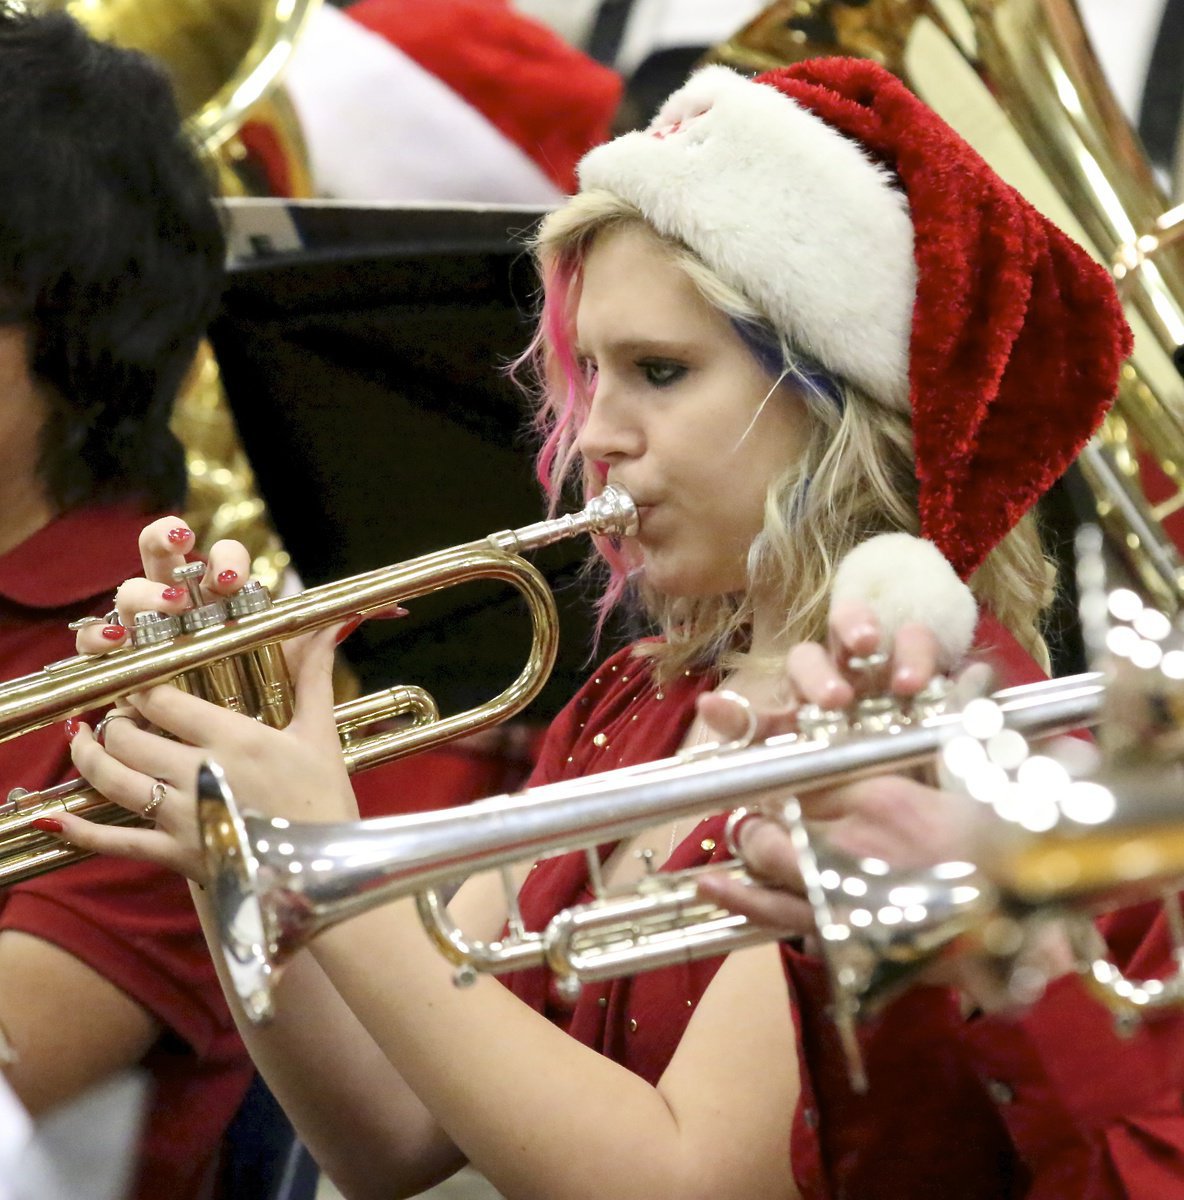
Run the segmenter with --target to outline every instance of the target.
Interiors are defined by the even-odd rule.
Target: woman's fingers
[[[171,582],[165,583],[146,577],[136,577],[123,582],[116,591],[113,604],[120,625],[98,620],[82,622],[77,630],[76,649],[78,653],[92,655],[103,654],[127,644],[128,632],[134,625],[136,614],[140,612],[153,611],[176,616],[192,605],[186,589]]]
[[[937,635],[925,625],[914,622],[900,626],[892,646],[891,687],[894,694],[902,696],[912,696],[926,686],[938,671],[941,651]]]
[[[178,753],[170,762],[158,764],[164,768],[161,772],[141,769],[139,761],[134,765],[120,759],[115,752],[99,744],[89,727],[81,724],[71,742],[70,750],[72,760],[82,776],[106,798],[135,814],[142,816],[153,800],[153,787],[159,780],[179,792],[183,791],[190,775],[196,775],[196,761],[187,761],[186,748],[177,746]],[[128,753],[126,744],[135,736],[160,742],[165,740],[133,728],[130,722],[119,722],[127,728],[116,737],[114,727],[110,730],[113,741],[124,743],[124,753]],[[153,811],[158,812],[161,806],[157,804]]]
[[[176,516],[167,516],[154,521],[142,530],[139,539],[139,549],[146,579],[162,584],[171,583],[173,569],[186,563],[186,555],[194,548],[195,536],[184,519]]]
[[[803,885],[790,835],[782,826],[771,820],[755,818],[745,822],[740,831],[740,845],[743,859],[753,882],[748,883],[723,875],[706,875],[699,881],[698,890],[701,896],[757,922],[775,928],[786,936],[808,933],[813,927],[812,908],[803,895]]]
[[[128,630],[124,625],[109,622],[101,618],[88,618],[83,621],[70,624],[76,633],[75,644],[76,653],[83,655],[101,655],[127,644],[128,638]]]
[[[293,722],[302,725],[323,725],[325,716],[332,713],[334,706],[333,681],[334,656],[341,626],[334,626],[319,631],[308,637],[303,648],[294,681],[296,699]]]
[[[61,837],[86,849],[151,861],[181,872],[200,882],[203,871],[193,793],[201,753],[139,729],[130,721],[121,720],[108,726],[105,740],[115,744],[110,748],[99,743],[85,724],[81,725],[71,741],[71,757],[83,777],[106,798],[154,825],[154,829],[111,829],[77,817],[63,817]]]
[[[881,858],[900,870],[931,866],[939,862],[965,858],[978,812],[977,802],[959,794],[943,791],[903,776],[883,776],[857,783],[829,794],[835,810],[826,832],[827,843],[851,856]]]
[[[209,552],[206,565],[206,570],[201,582],[202,590],[212,597],[223,597],[235,594],[250,578],[251,560],[248,552],[241,542],[225,539],[214,543]]]
[[[56,819],[62,827],[57,835],[65,843],[95,853],[112,855],[152,863],[185,874],[204,886],[205,874],[201,858],[190,851],[161,829],[146,829],[98,824],[71,814],[64,814]]]
[[[740,831],[740,846],[742,857],[749,871],[758,881],[774,887],[785,888],[801,893],[804,887],[796,855],[789,832],[777,822],[759,817],[745,822]]]
[[[198,760],[217,747],[235,745],[256,735],[263,739],[275,732],[251,718],[217,706],[169,685],[160,685],[131,695],[126,699],[141,716],[144,724],[156,727],[172,735],[188,747],[179,746],[176,742],[165,740],[160,753],[167,753],[168,747],[177,746],[178,751],[197,746],[204,752],[196,756]],[[112,729],[112,733],[117,735],[124,731]]]
[[[202,750],[162,736],[141,726],[139,721],[107,718],[101,745],[110,757],[127,767],[152,779],[162,779],[178,788],[189,788],[205,754]],[[82,725],[83,746],[88,735],[95,740],[86,727]]]
[[[888,646],[883,644],[882,629],[871,607],[862,601],[843,600],[836,603],[830,615],[827,647],[807,642],[794,647],[787,656],[787,673],[790,686],[805,701],[826,708],[846,708],[859,696],[886,694],[908,697],[920,692],[938,672],[941,648],[935,632],[917,622],[902,624]],[[887,653],[887,660],[881,667],[867,661],[879,652]]]
[[[828,637],[831,650],[838,660],[845,662],[852,657],[867,657],[880,650],[883,634],[880,623],[873,609],[868,603],[852,599],[840,599],[835,602],[829,614],[828,627]]]
[[[698,881],[698,892],[701,897],[731,911],[748,917],[757,923],[775,930],[782,936],[788,937],[804,935],[813,931],[814,923],[810,903],[800,896],[754,883],[745,883],[727,876],[706,874]]]
[[[832,655],[823,647],[815,643],[799,643],[787,655],[787,673],[790,686],[803,702],[815,704],[828,709],[845,708],[855,700],[855,690]]]
[[[792,705],[779,710],[765,710],[746,703],[734,693],[724,690],[702,694],[696,701],[696,711],[720,742],[759,742],[780,734],[793,731],[796,706]]]

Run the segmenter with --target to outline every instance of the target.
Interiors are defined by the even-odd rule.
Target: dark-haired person
[[[115,587],[134,567],[134,537],[147,516],[176,509],[186,492],[183,450],[169,430],[170,412],[220,288],[224,241],[205,175],[182,135],[168,82],[143,56],[96,43],[66,16],[26,16],[0,2],[0,506],[0,678],[14,678],[74,652],[66,622],[108,611]],[[140,1063],[152,1078],[138,1196],[179,1198],[200,1196],[223,1132],[251,1074],[201,941],[187,889],[170,872],[97,857],[0,891],[0,1020],[18,1057],[5,1075],[34,1116],[66,1100],[119,1069]],[[0,790],[41,788],[74,775],[60,725],[0,744]]]

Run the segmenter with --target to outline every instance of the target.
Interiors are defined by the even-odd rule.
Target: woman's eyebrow
[[[648,355],[668,356],[677,358],[689,356],[694,351],[694,344],[685,340],[656,337],[629,337],[618,339],[610,339],[599,347],[601,353],[608,352],[625,356]],[[578,356],[586,353],[578,342],[573,348]]]

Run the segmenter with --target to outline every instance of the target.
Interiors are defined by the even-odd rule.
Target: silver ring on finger
[[[141,815],[146,819],[151,819],[166,797],[166,784],[161,780],[156,780],[152,786],[150,799],[142,810]]]
[[[106,714],[95,726],[94,735],[96,741],[105,746],[104,736],[108,725],[113,721],[120,719],[126,719],[132,722],[138,728],[140,727],[135,717],[131,713],[113,711]]]
[[[105,617],[91,616],[87,616],[67,623],[67,629],[72,632],[77,632],[92,625],[107,623]]]

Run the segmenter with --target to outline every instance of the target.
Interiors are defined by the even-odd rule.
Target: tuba
[[[554,600],[545,578],[521,555],[576,535],[623,537],[636,531],[638,514],[625,490],[610,485],[581,512],[546,520],[273,601],[266,587],[252,581],[226,602],[203,603],[197,589],[205,564],[178,567],[174,577],[189,587],[194,606],[179,618],[150,612],[137,614],[131,645],[98,659],[80,655],[0,686],[0,742],[66,717],[106,705],[133,691],[167,682],[277,728],[286,725],[292,714],[292,690],[279,642],[357,616],[373,615],[402,601],[480,579],[501,580],[516,588],[527,604],[532,626],[532,647],[520,675],[501,693],[473,709],[441,717],[431,696],[418,687],[397,686],[338,705],[335,716],[347,769],[352,773],[482,730],[521,711],[537,695],[552,670],[557,649],[558,623]],[[0,806],[0,887],[77,860],[83,853],[31,827],[34,820],[68,811],[108,824],[128,824],[137,818],[103,798],[80,779],[34,794],[16,788]],[[368,728],[407,718],[410,724],[365,735]]]
[[[263,120],[278,143],[296,195],[309,193],[306,156],[298,121],[276,86],[320,0],[30,0],[32,7],[43,10],[65,10],[87,28],[92,37],[144,52],[168,73],[189,138],[218,166],[220,190],[225,194],[250,193],[258,189],[247,164],[248,152],[238,136],[247,120]]]
[[[1171,211],[1139,143],[1111,93],[1088,43],[1074,0],[777,0],[711,54],[713,60],[750,73],[814,57],[839,54],[872,58],[893,72],[969,141],[1005,180],[1115,273],[1136,341],[1134,353],[1123,369],[1116,405],[1078,461],[1093,495],[1098,518],[1138,586],[1164,611],[1176,612],[1184,595],[1184,560],[1164,525],[1184,504],[1184,242],[1174,240],[1184,231],[1184,208]],[[1151,479],[1163,498],[1148,499]]]

